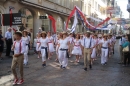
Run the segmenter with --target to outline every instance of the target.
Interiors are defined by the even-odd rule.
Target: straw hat
[[[15,31],[18,33],[22,34],[22,32],[20,31]]]
[[[88,33],[92,33],[89,31],[85,32]]]
[[[29,32],[27,30],[23,30],[23,32]]]
[[[46,34],[46,32],[44,31],[42,31],[41,34]]]
[[[104,34],[103,36],[108,36],[108,34]]]

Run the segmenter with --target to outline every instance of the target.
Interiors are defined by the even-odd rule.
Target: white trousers
[[[42,62],[46,61],[46,53],[45,49],[41,49],[42,61]]]
[[[25,48],[24,59],[24,64],[27,64],[28,62],[28,53],[29,49],[27,44]]]
[[[101,52],[101,64],[105,64],[103,63],[107,62],[108,58],[108,49],[103,49],[102,47]]]
[[[68,63],[68,59],[67,56],[66,51],[63,51],[59,50],[59,58],[58,56],[60,65],[64,66],[62,67],[67,67]]]

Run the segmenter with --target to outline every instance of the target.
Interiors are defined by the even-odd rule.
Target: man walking
[[[6,56],[10,57],[11,48],[12,42],[12,37],[11,28],[8,28],[8,30],[5,34],[6,46]]]
[[[84,42],[84,47],[83,45],[84,49],[84,70],[87,71],[87,66],[89,65],[90,70],[92,67],[91,63],[91,59],[92,47],[91,47],[93,42],[92,38],[90,36],[90,32],[88,30],[86,34],[85,33]]]

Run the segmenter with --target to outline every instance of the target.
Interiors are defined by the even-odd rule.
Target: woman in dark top
[[[3,50],[4,50],[4,39],[2,35],[2,31],[0,29],[0,59],[2,60],[4,58],[1,58]]]
[[[128,52],[124,52],[124,65],[122,66],[129,66],[130,64],[130,50]],[[127,35],[126,36],[126,41],[127,42],[123,43],[122,47],[124,48],[128,46],[129,48],[130,49],[130,34],[129,34]]]

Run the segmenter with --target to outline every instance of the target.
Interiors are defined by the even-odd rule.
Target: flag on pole
[[[48,18],[52,21],[52,26],[55,33],[56,31],[56,27],[55,23],[56,23],[55,19],[51,16],[49,14]]]

